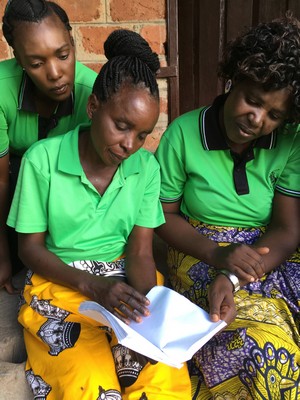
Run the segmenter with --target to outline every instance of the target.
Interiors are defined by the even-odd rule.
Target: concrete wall
[[[164,46],[166,39],[166,0],[76,0],[72,1],[68,0],[56,0],[56,2],[66,10],[69,16],[73,28],[72,32],[75,40],[77,59],[98,72],[106,59],[104,55],[103,44],[106,38],[113,30],[123,28],[133,30],[141,34],[150,44],[153,50],[158,53],[162,66],[166,66]],[[147,139],[145,147],[152,151],[156,149],[161,135],[165,129],[168,123],[167,112],[167,84],[164,79],[160,79],[159,83],[161,98],[161,112],[159,120],[155,130]],[[0,31],[0,60],[4,60],[13,56],[11,50],[3,38],[2,31]],[[0,15],[3,15],[7,0],[0,0]]]

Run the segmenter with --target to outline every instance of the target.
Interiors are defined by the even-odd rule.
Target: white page
[[[221,329],[227,325],[223,320],[216,323],[210,321],[208,313],[181,295],[174,291],[163,286],[154,286],[147,295],[150,301],[150,316],[144,317],[142,322],[138,323],[132,321],[128,326],[100,305],[94,302],[88,301],[84,302],[80,305],[79,312],[92,318],[100,322],[105,325],[109,325],[114,331],[119,342],[127,347],[153,359],[179,368],[183,362],[189,360],[198,349],[202,347],[205,343]]]

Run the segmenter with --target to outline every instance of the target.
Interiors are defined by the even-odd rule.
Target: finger
[[[253,282],[257,280],[258,276],[255,270],[249,264],[242,260],[240,260],[238,264],[236,263],[232,265],[231,266],[228,270],[237,276],[240,280],[248,282]]]
[[[129,306],[130,311],[135,311],[135,314],[140,314],[146,316],[148,316],[150,313],[147,307],[150,303],[149,299],[148,299],[137,291],[132,288],[132,290],[125,296],[128,296],[123,298],[125,299],[120,302],[124,303]]]
[[[255,246],[255,251],[259,252],[257,253],[261,255],[265,255],[269,253],[270,251],[271,250],[267,247],[258,247],[256,248]]]
[[[21,291],[21,289],[19,289],[15,288],[11,282],[9,282],[2,286],[6,289],[6,290],[8,294],[19,294]]]
[[[249,252],[246,253],[241,256],[239,261],[234,263],[234,267],[236,270],[231,271],[236,274],[240,279],[244,279],[251,282],[256,281],[264,275],[264,262],[260,254],[257,253],[256,250],[249,248]]]
[[[112,311],[112,314],[121,320],[126,324],[129,325],[130,323],[130,319],[125,316],[118,308],[114,308]]]
[[[220,320],[222,307],[226,304],[232,304],[234,308],[234,300],[232,290],[232,284],[226,276],[222,275],[218,275],[213,282],[209,288],[208,295],[209,304],[210,310],[210,317],[213,322],[216,322]],[[224,315],[224,310],[223,313]]]
[[[262,255],[266,254],[270,251],[268,247],[254,248],[254,246],[251,250],[251,254],[247,254],[247,257],[245,258],[245,262],[247,262],[248,266],[245,270],[248,274],[253,276],[256,277],[256,280],[264,276],[265,272],[265,265],[264,260],[262,257]]]
[[[128,303],[129,298],[130,299],[142,304],[146,306],[147,306],[151,303],[150,302],[148,298],[137,291],[133,289],[132,290],[128,295],[128,298],[126,302]]]
[[[127,305],[125,303],[121,302],[114,310],[114,315],[121,319],[126,323],[129,324],[130,322],[130,320],[132,320],[138,323],[142,321],[142,319],[141,315],[137,313],[137,312]]]
[[[221,305],[220,312],[220,319],[224,320],[227,324],[229,324],[235,319],[236,313],[236,309],[234,303],[228,304],[225,303]]]

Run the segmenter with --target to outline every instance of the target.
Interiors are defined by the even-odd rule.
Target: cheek
[[[34,85],[40,89],[43,89],[43,87],[46,87],[45,81],[46,83],[46,77],[45,73],[42,72],[42,70],[31,73],[33,72],[28,73],[28,74],[32,81],[33,81]]]
[[[273,131],[277,129],[277,128],[282,124],[277,122],[271,121],[267,121],[269,122],[266,122],[264,126],[263,133],[261,133],[265,136],[268,135]]]

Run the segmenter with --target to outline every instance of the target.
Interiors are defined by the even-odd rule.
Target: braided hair
[[[286,88],[290,89],[293,101],[291,106],[289,122],[300,122],[300,28],[299,21],[288,13],[284,18],[275,20],[268,23],[260,23],[255,27],[250,29],[234,40],[229,42],[225,50],[224,56],[219,68],[219,76],[226,79],[230,79],[235,83],[248,79],[261,85],[265,91],[276,90]]]
[[[134,86],[144,88],[149,88],[151,94],[159,101],[159,91],[156,79],[156,74],[160,67],[158,55],[152,51],[147,41],[142,38],[138,33],[124,29],[120,29],[112,32],[108,37],[104,44],[105,55],[108,60],[101,69],[94,84],[93,92],[99,100],[105,102],[118,91],[122,84],[127,83]]]
[[[13,47],[14,37],[14,31],[16,27],[19,23],[26,22],[39,22],[51,15],[56,14],[65,26],[66,30],[71,31],[71,27],[70,25],[68,16],[64,10],[57,4],[51,1],[39,0],[9,0],[6,7],[2,20],[3,24],[2,28],[4,36],[8,44]]]

